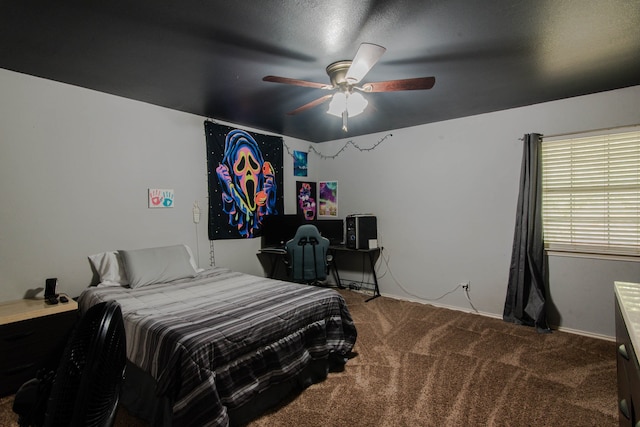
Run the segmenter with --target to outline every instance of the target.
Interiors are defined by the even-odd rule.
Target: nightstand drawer
[[[0,325],[0,345],[3,350],[0,354],[0,397],[14,392],[26,381],[34,377],[37,372],[50,357],[59,357],[77,319],[77,309],[73,309],[68,311]]]
[[[0,369],[29,360],[40,362],[44,361],[50,352],[59,344],[61,340],[65,340],[76,319],[77,315],[75,311],[27,320],[6,325],[0,326],[0,344],[4,349],[8,349],[0,358]]]

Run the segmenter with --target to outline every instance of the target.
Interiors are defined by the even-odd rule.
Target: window
[[[549,251],[612,255],[640,256],[640,131],[594,136],[542,142],[543,206],[543,222],[545,246]]]

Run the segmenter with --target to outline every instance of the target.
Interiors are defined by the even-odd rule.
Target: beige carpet
[[[496,319],[382,297],[365,303],[366,295],[342,290],[357,326],[359,335],[354,351],[358,354],[348,362],[344,372],[330,374],[326,381],[312,386],[280,407],[249,423],[250,427],[294,426],[298,427],[381,426],[617,426],[615,343],[559,332],[540,336],[531,328],[512,325]],[[17,425],[8,421],[11,398],[0,399],[0,425]],[[141,426],[145,425],[121,410],[116,426]]]
[[[359,356],[349,361],[344,372],[330,375],[325,382],[312,386],[286,406],[253,422],[251,426],[488,426],[617,426],[615,343],[559,332],[540,335],[531,328],[509,324],[499,320],[420,304],[381,298],[366,303],[360,294],[344,292],[360,334],[355,349]]]

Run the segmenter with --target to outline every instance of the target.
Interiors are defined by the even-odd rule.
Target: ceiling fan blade
[[[355,84],[362,80],[365,76],[377,62],[382,55],[387,50],[384,47],[369,43],[362,43],[359,48],[345,77],[349,84]]]
[[[333,86],[325,84],[307,81],[283,77],[269,75],[264,77],[263,81],[279,83],[294,85],[299,86],[315,88],[322,89],[331,89]]]
[[[420,90],[431,89],[435,83],[435,77],[423,77],[419,78],[415,78],[399,80],[393,80],[381,82],[366,83],[362,88],[365,92],[386,92],[412,90]]]
[[[294,115],[302,112],[312,108],[321,104],[327,101],[332,98],[333,94],[329,94],[314,100],[298,108],[287,113],[287,115]]]

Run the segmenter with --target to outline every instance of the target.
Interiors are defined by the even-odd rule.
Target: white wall
[[[46,277],[59,277],[61,290],[77,296],[92,278],[86,255],[107,250],[144,247],[184,242],[198,249],[200,265],[210,264],[206,225],[206,207],[196,233],[190,210],[195,199],[207,206],[207,180],[203,118],[146,104],[0,69],[0,232],[0,301],[21,298],[29,289],[41,288]],[[309,153],[309,180],[337,180],[339,184],[339,215],[368,212],[378,215],[379,238],[388,267],[380,260],[378,270],[383,294],[425,301],[443,296],[461,281],[470,280],[472,302],[481,312],[501,316],[509,267],[522,150],[519,138],[528,131],[551,134],[640,123],[640,87],[625,89],[399,130],[372,151],[360,152],[351,146],[335,159],[322,160],[313,153]],[[567,328],[613,336],[613,280],[640,281],[640,263],[552,257],[550,261],[551,296],[557,323]],[[214,242],[216,264],[255,274],[264,273],[256,255],[259,239]],[[146,192],[149,187],[176,189],[176,208],[159,210],[147,209]],[[295,191],[291,160],[285,159],[285,213],[295,213]],[[460,289],[436,303],[466,309],[471,308]],[[334,155],[345,140],[315,145],[325,155]],[[353,139],[363,148],[370,147],[381,139],[385,133]],[[305,151],[310,143],[285,137],[287,147]]]
[[[200,265],[209,266],[209,246],[207,238],[207,184],[204,118],[122,98],[0,69],[0,241],[0,301],[21,298],[27,291],[43,287],[45,278],[58,277],[60,290],[76,296],[90,283],[92,276],[87,256],[101,251],[185,243],[191,246],[199,257]],[[255,255],[260,239],[248,241],[217,241],[214,247],[217,264],[256,274],[262,274],[262,267]],[[175,207],[170,209],[147,209],[147,188],[173,188],[175,192]],[[192,204],[199,200],[203,215],[197,230],[192,221]],[[290,147],[303,146],[301,141],[285,139]],[[292,162],[285,162],[288,176],[292,175]]]
[[[335,160],[322,160],[319,179],[335,179],[339,181],[339,214],[372,212],[377,215],[379,238],[388,267],[381,261],[378,267],[382,294],[417,300],[435,299],[444,295],[462,281],[471,280],[471,300],[478,311],[501,317],[506,291],[511,253],[522,151],[521,137],[526,133],[556,134],[640,123],[640,87],[625,89],[393,131],[393,137],[386,140],[371,152],[361,152],[351,147]],[[609,336],[614,336],[613,280],[640,281],[640,263],[552,257],[549,261],[551,296],[551,323],[566,328]],[[461,289],[437,301],[438,304],[471,309]],[[361,148],[370,147],[383,137],[385,133],[353,139]],[[322,144],[323,153],[330,155],[344,145],[345,140]]]

